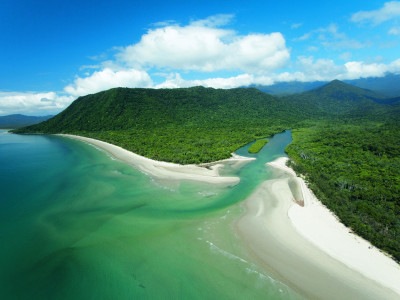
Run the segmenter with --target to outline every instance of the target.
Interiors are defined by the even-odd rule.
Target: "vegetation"
[[[79,98],[60,114],[42,123],[13,131],[19,133],[71,133],[103,140],[156,160],[170,161],[182,164],[208,162],[229,157],[231,152],[252,141],[270,136],[285,129],[292,129],[293,141],[286,149],[291,159],[291,165],[296,172],[304,175],[318,198],[355,232],[390,254],[400,262],[400,111],[399,98],[386,99],[376,93],[345,84],[339,81],[334,81],[326,85],[305,93],[279,98],[268,95],[254,88],[244,89],[220,90],[200,87],[168,90],[118,88]],[[266,140],[260,140],[257,145]]]
[[[270,136],[287,128],[312,114],[312,110],[305,110],[301,113],[297,113],[287,106],[286,100],[278,99],[254,89],[243,89],[222,90],[198,87],[183,89],[138,89],[118,88],[79,98],[65,110],[53,118],[40,124],[24,128],[14,132],[35,133],[71,133],[103,140],[117,145],[149,158],[183,164],[209,162],[229,157],[238,148],[256,139]]]
[[[254,144],[249,147],[248,152],[251,153],[258,153],[264,146],[266,144],[270,141],[266,139],[259,139],[261,140],[257,140]]]
[[[391,124],[380,124],[368,122],[368,123],[346,125],[342,124],[320,123],[311,127],[292,130],[293,140],[286,150],[291,158],[291,165],[297,173],[305,175],[310,186],[318,198],[330,209],[336,213],[343,223],[355,232],[371,242],[378,247],[393,255],[396,260],[400,261],[400,132],[400,128]]]

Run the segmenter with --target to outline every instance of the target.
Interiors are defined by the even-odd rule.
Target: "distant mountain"
[[[345,83],[362,88],[372,90],[378,93],[387,97],[394,97],[400,95],[400,74],[394,74],[390,73],[385,76],[381,77],[375,77],[363,78],[352,80],[344,80]],[[293,81],[291,82],[279,82],[269,86],[257,85],[252,86],[263,92],[274,95],[281,96],[295,94],[305,92],[322,86],[330,82],[327,81],[319,81],[305,82]]]
[[[326,116],[329,115],[350,115],[357,116],[368,112],[378,114],[386,111],[388,108],[382,104],[386,98],[378,93],[373,91],[356,87],[338,80],[334,80],[329,83],[310,91],[285,97],[285,99],[293,102],[293,105],[298,105],[299,109],[302,107],[313,107],[318,112]]]
[[[46,116],[30,116],[19,114],[10,114],[12,115],[0,116],[0,128],[17,128],[31,125],[39,123],[47,120],[54,116],[50,115]]]
[[[339,80],[334,80],[320,87],[312,90],[306,93],[308,95],[315,95],[320,97],[340,100],[341,101],[346,101],[357,102],[365,100],[370,100],[377,101],[375,100],[385,99],[385,96],[371,90],[367,89],[360,88],[356,86],[343,82]]]
[[[348,80],[344,82],[348,83],[357,86],[357,87],[369,89],[378,92],[383,95],[390,97],[400,96],[400,74],[395,74],[389,73],[383,77],[374,77],[362,78],[354,80]]]
[[[319,87],[324,85],[328,83],[328,82],[323,81],[303,82],[295,81],[291,81],[293,82],[281,82],[268,86],[255,85],[254,87],[258,89],[263,92],[274,95],[279,96],[289,95],[294,94],[305,92]]]

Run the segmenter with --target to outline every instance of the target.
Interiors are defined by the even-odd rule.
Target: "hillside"
[[[313,113],[312,109],[305,109],[300,113],[287,105],[284,100],[265,94],[254,88],[225,90],[200,87],[178,89],[139,89],[117,88],[79,98],[70,105],[67,109],[48,121],[16,131],[28,133],[74,133],[104,140],[121,146],[137,153],[153,159],[181,163],[195,163],[212,161],[229,157],[231,153],[241,146],[257,138],[269,136],[288,128],[299,121],[310,117]]]
[[[54,116],[28,116],[20,114],[11,114],[13,115],[0,116],[0,128],[18,128],[20,127],[27,126],[39,123],[49,119],[50,118]]]

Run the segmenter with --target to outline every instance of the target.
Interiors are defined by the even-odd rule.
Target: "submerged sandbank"
[[[94,139],[80,136],[65,134],[58,134],[62,136],[75,139],[89,143],[106,151],[116,158],[129,164],[135,167],[142,172],[159,179],[185,180],[196,181],[214,184],[222,184],[231,185],[239,183],[240,179],[237,177],[224,177],[219,175],[219,170],[224,164],[230,162],[245,163],[255,159],[239,156],[234,154],[231,158],[213,163],[203,164],[203,166],[191,165],[183,165],[153,160],[139,155],[109,143]]]
[[[244,203],[246,211],[244,215],[236,224],[236,230],[245,241],[250,251],[260,263],[290,285],[311,299],[400,299],[400,268],[395,262],[376,249],[370,247],[368,243],[352,234],[315,198],[302,179],[296,177],[294,171],[285,165],[287,158],[281,158],[268,164],[286,173],[281,179],[265,181]],[[301,195],[304,207],[295,203],[295,195],[291,183],[296,183]]]

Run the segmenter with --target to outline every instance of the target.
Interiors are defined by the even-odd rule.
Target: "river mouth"
[[[265,166],[266,162],[284,154],[284,149],[291,140],[290,131],[271,138],[270,143],[255,156],[246,153],[248,146],[238,150],[236,154],[258,158],[241,166],[227,165],[222,171],[240,177],[240,184],[226,187],[188,181],[168,182],[158,181],[100,150],[81,142],[53,136],[23,136],[6,133],[1,135],[0,146],[3,150],[0,158],[2,167],[0,174],[2,183],[8,188],[2,191],[0,231],[5,246],[0,249],[0,278],[4,284],[0,291],[0,297],[4,299],[86,299],[90,298],[147,299],[173,298],[194,299],[266,299],[304,299],[299,293],[264,270],[248,252],[243,241],[235,233],[233,229],[235,223],[242,213],[241,202],[254,191],[258,184],[274,175]]]

